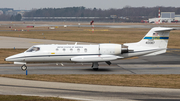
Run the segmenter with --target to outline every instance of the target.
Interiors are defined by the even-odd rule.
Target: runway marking
[[[74,97],[70,97],[56,96],[48,96],[42,95],[28,94],[21,94],[19,95],[26,96],[33,96],[46,97],[55,97],[67,99],[74,100],[88,101],[103,101],[105,100],[100,100],[90,99],[78,98]],[[106,100],[109,101],[111,100]],[[0,92],[0,94],[1,94],[1,93]]]
[[[104,29],[100,30],[101,29],[97,29],[93,31],[110,31],[108,29]],[[93,30],[85,29],[83,30],[86,31],[91,31]]]
[[[21,94],[19,95],[26,96],[32,96],[45,97],[54,97],[59,98],[57,97],[61,98],[58,96],[53,96],[41,95],[29,94]],[[17,93],[17,95],[18,95],[18,94]]]
[[[29,42],[32,43],[43,43],[41,42]]]
[[[59,95],[59,98],[70,99],[71,100],[75,100],[88,101],[104,101],[104,100],[100,100],[90,99],[79,98],[73,97],[60,97]],[[110,100],[106,100],[107,101],[112,101]]]
[[[118,64],[117,65],[117,66],[123,69],[132,73],[132,74],[136,74],[136,73],[128,69],[123,68],[123,67]]]
[[[45,96],[40,95],[28,94],[21,94],[19,95],[26,96],[34,96],[45,97]]]

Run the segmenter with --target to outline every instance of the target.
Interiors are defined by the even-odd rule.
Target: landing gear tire
[[[99,68],[93,68],[93,70],[97,71]]]
[[[27,66],[25,64],[21,66],[21,68],[23,71],[27,70]]]
[[[98,62],[93,62],[92,65],[93,70],[97,70],[96,71],[100,68],[97,67],[99,66]]]

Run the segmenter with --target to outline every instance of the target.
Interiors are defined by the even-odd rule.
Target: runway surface
[[[17,95],[36,96],[57,97],[72,99],[88,101],[179,101],[180,99],[180,89],[176,89],[156,88],[136,87],[113,86],[94,85],[82,84],[63,83],[53,82],[35,81],[6,78],[0,77],[0,94],[11,95]]]
[[[103,65],[101,64],[98,71],[94,71],[91,67],[91,64],[87,65],[74,64],[68,65],[68,64],[64,66],[65,67],[59,66],[46,64],[40,65],[42,64],[38,64],[36,65],[28,65],[28,74],[180,74],[180,64],[176,64],[176,65],[169,64],[163,65],[164,64],[159,65],[147,64],[144,65],[140,64],[133,64],[135,65],[129,64],[131,65],[125,64],[121,64],[110,66],[108,66],[104,64]],[[26,74],[26,71],[22,71],[19,64],[15,66],[13,65],[0,65],[0,74]]]
[[[132,23],[131,25],[125,25],[121,24],[123,25],[118,25],[115,23],[116,24],[104,23],[97,23],[93,26],[97,27],[110,28],[145,28],[160,27],[158,26],[165,27],[180,27],[180,25],[176,24],[167,24],[169,23],[160,25],[158,24],[141,24],[143,25],[139,24],[140,25],[136,24],[138,25]],[[40,27],[44,27],[55,26],[64,27],[64,25],[66,25],[68,27],[92,27],[92,26],[88,24],[90,23],[81,23],[81,25],[79,25],[77,24],[79,23],[75,24],[76,23],[72,24],[68,23],[70,24],[1,24],[1,25],[10,26],[31,26]]]

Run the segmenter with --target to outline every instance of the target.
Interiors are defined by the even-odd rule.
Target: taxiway
[[[36,96],[57,97],[59,97],[69,99],[74,99],[80,101],[121,101],[119,100],[128,101],[179,101],[180,99],[180,90],[178,89],[157,88],[138,87],[134,87],[114,86],[97,85],[79,84],[67,83],[49,82],[39,81],[25,80],[6,78],[0,77],[0,94],[11,95],[15,95]]]

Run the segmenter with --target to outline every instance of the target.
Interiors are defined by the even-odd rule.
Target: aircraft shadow
[[[94,70],[90,68],[91,69],[81,69],[81,71],[82,71],[95,72],[95,71],[98,72],[107,72],[114,71],[112,69],[104,68],[99,68],[98,70]]]

